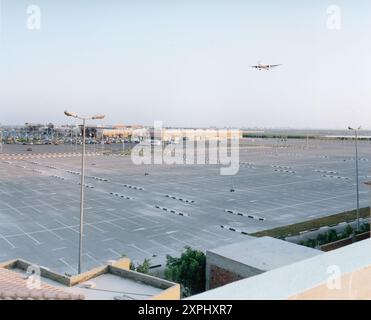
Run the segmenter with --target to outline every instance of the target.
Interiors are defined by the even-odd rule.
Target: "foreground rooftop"
[[[129,270],[130,259],[121,259],[99,267],[75,276],[68,276],[57,273],[45,268],[37,266],[23,260],[17,259],[0,264],[0,299],[70,300],[82,299],[91,300],[155,300],[180,299],[180,285],[148,275]],[[40,279],[36,276],[40,273]]]
[[[209,300],[232,299],[241,300],[250,299],[254,300],[263,299],[275,300],[286,299],[371,299],[371,257],[370,253],[371,245],[371,239],[367,239],[339,249],[325,253],[273,270],[217,288],[189,298],[190,299],[202,299]]]

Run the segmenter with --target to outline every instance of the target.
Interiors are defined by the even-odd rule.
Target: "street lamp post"
[[[103,155],[104,147],[104,131],[102,127],[101,143],[101,151]]]
[[[78,130],[75,130],[75,153],[77,151],[78,139]],[[76,129],[78,129],[78,126],[76,126]]]
[[[4,152],[3,151],[3,130],[4,129],[0,128],[1,132],[0,145],[0,153]],[[1,123],[0,125],[1,127]]]
[[[359,215],[359,191],[359,178],[358,159],[358,132],[361,128],[360,126],[357,128],[356,129],[349,126],[348,129],[355,132],[355,152],[356,162],[356,184],[357,202],[357,208],[356,212],[357,220],[357,232],[361,231],[360,230]]]
[[[71,112],[65,111],[64,114],[69,117],[73,117],[77,119],[82,120],[82,128],[83,132],[82,137],[82,151],[81,170],[80,193],[80,220],[79,243],[79,247],[78,270],[78,274],[81,274],[82,268],[82,251],[83,229],[84,207],[84,184],[85,161],[85,140],[86,136],[85,129],[85,125],[87,120],[95,120],[102,119],[106,116],[102,115],[98,115],[90,117],[81,117]]]
[[[28,145],[28,127],[27,129],[28,123],[25,123],[26,137],[26,142]]]
[[[71,136],[71,153],[73,149],[73,126],[71,126],[70,128],[71,132],[70,130]]]

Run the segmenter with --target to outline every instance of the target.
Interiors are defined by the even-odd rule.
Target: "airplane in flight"
[[[260,62],[259,61],[257,65],[249,66],[251,67],[260,70],[258,71],[264,70],[269,71],[270,69],[283,65],[281,64],[277,64],[273,65],[267,64],[263,64]]]

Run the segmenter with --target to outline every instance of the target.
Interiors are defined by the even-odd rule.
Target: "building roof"
[[[190,297],[189,299],[203,299],[208,300],[231,299],[241,300],[252,299],[262,299],[273,300],[301,298],[302,294],[313,289],[313,293],[320,292],[318,288],[324,285],[329,289],[327,285],[328,281],[341,278],[347,278],[347,275],[356,275],[357,281],[353,281],[353,287],[348,287],[344,281],[339,289],[343,289],[349,292],[354,292],[358,290],[362,284],[369,287],[369,283],[366,278],[358,278],[367,271],[371,265],[371,255],[369,254],[371,245],[371,239],[367,239],[339,249],[324,253],[302,261],[273,270],[214,289],[201,294]],[[310,298],[331,298],[336,297],[336,292],[332,289],[332,294],[325,296],[317,295]],[[345,297],[352,298],[353,294]],[[368,298],[371,298],[371,293],[369,292]],[[364,290],[361,296],[364,297]]]
[[[26,276],[10,270],[0,268],[0,300],[79,300],[84,299],[84,295],[79,293],[66,292],[66,291],[41,281],[39,286],[30,286],[30,282]]]
[[[141,282],[112,274],[106,273],[89,280],[77,284],[64,290],[72,294],[79,294],[84,295],[87,300],[114,300],[118,299],[123,300],[147,300],[161,293],[164,290]],[[62,287],[63,285],[51,280],[47,281],[56,286]]]
[[[322,253],[322,251],[291,243],[290,242],[270,237],[262,237],[260,238],[255,238],[245,241],[229,245],[216,248],[208,251],[209,252],[240,263],[246,265],[253,267],[257,269],[266,271],[270,270],[315,256]]]
[[[73,299],[102,300],[166,300],[173,299],[178,300],[180,297],[180,285],[175,283],[148,275],[129,270],[130,264],[130,260],[125,257],[116,261],[108,261],[106,265],[100,266],[80,274],[72,276],[63,275],[55,272],[43,267],[37,266],[23,260],[17,259],[2,263],[0,263],[0,299],[30,299],[69,300]],[[39,277],[40,285],[37,289],[32,289],[34,282],[28,280],[30,275],[27,271],[32,267],[37,267],[40,273]]]

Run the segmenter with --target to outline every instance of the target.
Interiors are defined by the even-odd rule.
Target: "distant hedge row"
[[[370,224],[366,223],[365,223],[361,225],[360,224],[360,228],[359,232],[356,231],[349,225],[344,229],[342,233],[338,234],[335,229],[330,229],[330,230],[324,233],[318,234],[318,235],[315,239],[311,238],[304,240],[298,243],[301,245],[313,248],[337,241],[340,240],[350,237],[352,235],[354,235],[370,231]]]

